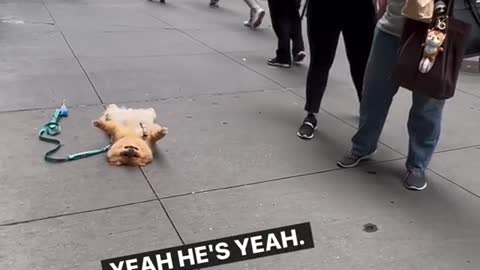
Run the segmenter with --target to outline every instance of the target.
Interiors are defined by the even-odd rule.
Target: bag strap
[[[472,14],[472,15],[479,26],[480,26],[480,13],[477,6],[477,1],[475,0],[464,0],[465,4],[470,10]]]
[[[454,7],[453,9],[455,0],[448,0],[447,6],[447,10],[446,12],[449,17],[452,17],[453,15]]]
[[[309,0],[306,0],[301,14],[300,20],[302,20],[305,16],[306,12],[309,2]]]

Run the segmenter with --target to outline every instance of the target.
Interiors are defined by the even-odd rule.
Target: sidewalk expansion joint
[[[0,111],[0,114],[16,113],[27,112],[34,112],[48,110],[53,110],[58,108],[58,106],[45,106],[47,107],[42,107],[30,108],[20,109],[6,110]],[[103,104],[99,103],[95,103],[97,104],[71,104],[73,105],[68,104],[68,108],[79,108],[92,107],[96,107],[103,106]]]
[[[338,120],[352,128],[354,128],[355,130],[359,129],[350,123],[338,117],[334,114],[322,108],[319,109],[324,112],[330,116]],[[406,156],[402,153],[393,148],[386,144],[380,141],[379,142],[380,144],[392,151],[402,156],[403,157],[405,157]],[[292,89],[288,88],[287,90],[292,94],[304,100],[306,99],[294,91]]]
[[[465,90],[458,88],[456,88],[456,91],[458,91],[464,94],[475,97],[476,98],[480,98],[480,95],[475,94],[468,91],[469,90]]]
[[[438,151],[434,152],[434,154],[438,154],[451,152],[456,151],[463,150],[467,149],[476,148],[480,147],[480,143],[479,145],[474,145],[461,147],[449,149]]]
[[[472,191],[467,188],[466,188],[452,180],[438,172],[437,172],[432,169],[427,169],[430,171],[441,178],[448,182],[449,182],[462,190],[479,199],[480,199],[480,194],[476,194],[476,193]]]
[[[56,26],[59,30],[62,37],[73,56],[77,62],[92,88],[99,101],[103,104],[104,103],[93,82],[85,68],[74,51],[72,47],[68,41],[64,33],[60,27],[58,25],[53,15],[48,7],[43,0],[41,0],[41,2]]]
[[[159,21],[174,28],[180,33],[181,33],[191,39],[201,44],[207,48],[230,60],[239,65],[243,67],[272,82],[280,86],[286,90],[288,88],[275,80],[265,75],[237,60],[232,57],[231,57],[226,53],[216,49],[210,46],[206,43],[197,38],[185,31],[179,28],[176,28],[172,25],[149,13],[146,13],[146,14]]]
[[[225,96],[231,96],[245,94],[257,93],[271,91],[269,92],[282,91],[286,91],[283,89],[266,89],[264,90],[240,90],[232,92],[206,93],[208,94],[197,94],[181,96],[173,96],[161,98],[154,98],[142,100],[121,101],[113,103],[118,105],[125,104],[148,103],[155,102],[159,102],[171,100],[182,99],[192,99],[204,97]],[[0,110],[0,114],[16,113],[21,112],[33,112],[38,111],[49,110],[58,108],[58,106],[47,106],[45,107],[40,107],[20,109],[4,110]],[[96,103],[94,104],[76,104],[68,105],[69,108],[99,107],[104,107],[111,103]]]
[[[14,226],[17,225],[31,223],[33,222],[46,220],[64,217],[77,215],[94,212],[101,211],[118,208],[122,207],[135,205],[158,201],[158,199],[151,199],[147,200],[129,203],[100,208],[88,210],[74,212],[56,215],[49,216],[45,217],[28,220],[14,222],[2,224],[0,224],[0,227]]]
[[[298,178],[308,176],[320,175],[322,174],[344,170],[350,170],[355,168],[342,168],[339,167],[335,168],[319,171],[299,174],[259,181],[254,182],[245,184],[234,185],[225,187],[209,189],[174,195],[162,197],[159,197],[160,201],[176,198],[184,197],[206,193],[239,188],[251,186],[268,183],[284,181],[292,180]],[[357,168],[362,168],[373,165],[397,161],[406,159],[403,157],[398,158],[379,161],[373,161],[359,165]]]
[[[139,169],[145,180],[149,186],[151,190],[152,191],[164,212],[170,223],[177,235],[179,239],[184,246],[185,242],[182,237],[173,220],[173,219],[167,210],[165,206],[161,200],[160,199],[152,184],[150,182],[147,176],[144,171],[140,166]]]

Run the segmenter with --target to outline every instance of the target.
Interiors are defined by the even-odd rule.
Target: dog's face
[[[132,136],[130,137],[125,137],[120,139],[113,144],[107,155],[110,163],[114,165],[141,166],[145,166],[153,160],[153,154],[151,149],[147,143],[143,139],[136,137]]]

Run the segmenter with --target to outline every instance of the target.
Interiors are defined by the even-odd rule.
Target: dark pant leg
[[[371,48],[376,22],[375,8],[371,0],[356,0],[356,4],[349,11],[350,20],[345,20],[342,28],[342,32],[344,39],[347,57],[350,65],[350,71],[357,93],[359,100],[361,100],[363,87],[364,77],[366,67]]]
[[[292,25],[291,29],[292,51],[295,56],[298,52],[305,50],[302,32],[302,22],[300,16],[300,14],[301,0],[289,0],[292,2],[292,6],[290,16],[290,21]]]
[[[269,6],[271,19],[273,28],[278,40],[277,53],[276,52],[277,59],[283,63],[291,63],[290,44],[290,36],[291,30],[290,23],[288,17],[289,15],[288,0],[269,0],[268,2]]]
[[[320,106],[327,84],[330,69],[334,60],[341,28],[339,20],[335,20],[335,18],[326,16],[323,1],[314,0],[309,2],[307,9],[307,31],[310,48],[310,63],[307,76],[306,91],[306,99],[305,110],[310,113],[318,113]]]

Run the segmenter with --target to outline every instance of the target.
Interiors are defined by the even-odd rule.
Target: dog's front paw
[[[138,162],[138,164],[135,164],[139,167],[143,167],[147,166],[147,163],[145,162]]]
[[[106,130],[107,128],[107,123],[104,121],[100,119],[101,120],[97,120],[93,121],[93,125],[98,128],[102,130]]]
[[[158,130],[157,130],[156,134],[153,136],[155,137],[159,139],[160,139],[167,135],[168,133],[168,128],[164,127],[162,127]]]
[[[160,127],[158,126],[152,134],[151,139],[152,142],[155,143],[159,140],[166,136],[168,132],[168,129],[164,127]]]
[[[121,161],[109,161],[109,164],[113,166],[122,166],[122,165]]]

